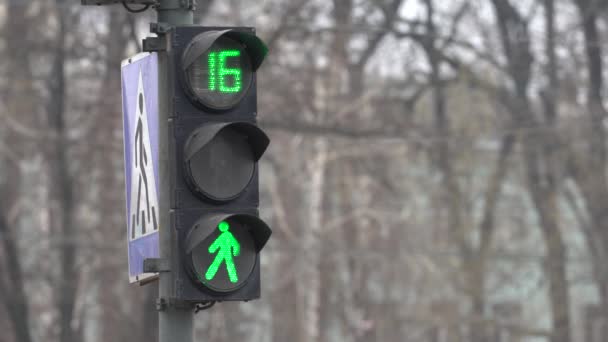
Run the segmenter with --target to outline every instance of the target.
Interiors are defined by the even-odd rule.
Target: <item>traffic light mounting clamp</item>
[[[170,24],[159,22],[161,23],[150,23],[150,32],[156,34],[165,34],[169,32],[169,31],[172,27],[172,25],[168,25]]]
[[[170,269],[171,270],[169,261],[167,259],[155,258],[148,258],[143,260],[143,270],[145,273],[149,273],[170,272]]]
[[[217,301],[209,301],[202,303],[194,303],[174,298],[157,298],[156,305],[156,311],[165,311],[170,308],[190,310],[193,309],[195,314],[201,311],[209,309],[215,305]]]
[[[190,10],[192,11],[196,9],[196,0],[179,0],[179,7],[161,7],[162,5],[161,1],[157,0],[81,0],[81,5],[88,6],[102,6],[118,4],[122,3],[125,4],[130,4],[150,6],[155,6],[161,10],[184,9]]]
[[[163,35],[159,37],[148,37],[142,40],[142,47],[144,52],[153,52],[166,51],[166,39]]]
[[[122,3],[132,4],[145,5],[157,5],[159,1],[157,0],[81,0],[81,4],[85,6],[97,6],[112,5]]]
[[[156,307],[157,311],[165,311],[168,309],[177,309],[188,310],[195,309],[195,304],[191,302],[175,298],[166,298],[160,297],[162,298],[157,298]]]

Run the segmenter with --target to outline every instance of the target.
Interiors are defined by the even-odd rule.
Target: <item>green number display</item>
[[[242,87],[242,81],[241,83],[242,70],[239,68],[231,68],[227,66],[227,59],[233,57],[240,57],[241,55],[240,50],[223,50],[218,52],[210,52],[208,56],[208,68],[209,72],[208,89],[211,91],[218,91],[222,93],[235,93],[241,91]],[[229,78],[232,78],[232,84],[229,86]]]

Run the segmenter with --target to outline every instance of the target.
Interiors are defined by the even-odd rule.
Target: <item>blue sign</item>
[[[123,122],[126,191],[126,201],[129,278],[131,283],[138,282],[154,276],[143,272],[143,260],[147,258],[159,258],[159,204],[158,193],[159,187],[158,164],[158,59],[156,54],[142,53],[123,61],[121,71],[122,85]]]

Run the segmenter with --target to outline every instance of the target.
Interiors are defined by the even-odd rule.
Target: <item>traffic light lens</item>
[[[213,109],[227,109],[236,105],[246,94],[252,82],[252,70],[251,59],[244,45],[230,38],[222,36],[212,44],[210,48],[197,58],[187,69],[187,78],[191,89],[200,102]]]
[[[235,221],[232,225],[223,220],[211,234],[192,250],[192,263],[197,280],[205,286],[214,291],[221,292],[230,292],[242,286],[252,273],[256,263],[257,255],[253,238],[246,226]]]
[[[224,128],[209,142],[193,153],[187,163],[188,175],[196,191],[211,199],[221,201],[229,200],[239,195],[247,186],[253,177],[256,163],[253,151],[247,136],[231,128]]]

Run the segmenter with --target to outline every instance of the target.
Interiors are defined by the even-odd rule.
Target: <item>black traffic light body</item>
[[[186,26],[171,28],[166,35],[169,72],[169,157],[171,225],[177,234],[176,249],[180,254],[180,264],[175,275],[175,299],[193,302],[222,301],[247,301],[260,297],[260,252],[272,232],[258,217],[259,193],[257,164],[269,143],[269,138],[256,126],[257,106],[256,71],[266,54],[266,49],[252,28],[242,27],[225,28],[213,27]],[[225,258],[215,260],[219,255]]]

